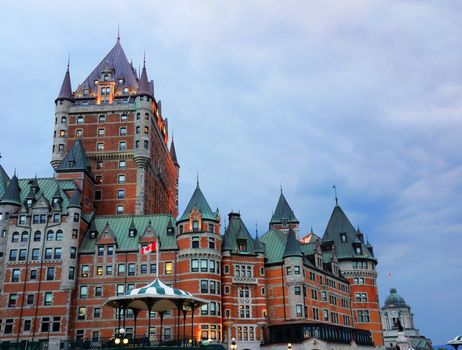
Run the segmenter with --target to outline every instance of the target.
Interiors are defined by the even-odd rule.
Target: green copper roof
[[[38,191],[35,195],[38,199],[42,193],[46,199],[51,202],[56,192],[59,183],[59,185],[61,190],[67,191],[68,190],[74,190],[75,186],[74,182],[70,180],[58,181],[53,178],[37,178]],[[20,189],[20,203],[24,203],[25,199],[26,199],[30,189],[30,183],[36,179],[19,179],[18,181]],[[62,207],[66,208],[69,201],[69,198],[61,191],[62,201]]]
[[[287,234],[281,231],[275,230],[270,230],[262,236],[261,240],[265,245],[265,254],[267,261],[265,262],[270,263],[281,262],[283,259],[283,255],[287,239]]]
[[[390,293],[385,300],[385,306],[407,306],[407,305],[404,299],[398,294],[396,289],[395,288],[391,288],[390,291]]]
[[[276,223],[280,223],[284,220],[287,220],[287,222],[292,223],[299,223],[283,194],[281,190],[281,193],[274,213],[271,219],[270,224]]]
[[[189,220],[189,216],[191,212],[196,207],[202,215],[202,219],[217,220],[217,214],[212,211],[199,186],[198,182],[196,188],[188,204],[182,215],[178,221],[178,222],[186,220]]]
[[[351,223],[343,211],[340,206],[336,205],[332,213],[323,237],[322,242],[332,241],[335,247],[336,253],[338,259],[366,258],[375,260],[369,250],[359,237],[356,230]],[[355,245],[358,245],[361,249],[361,254],[356,254],[355,249]],[[346,236],[346,241],[342,241],[342,235]]]
[[[2,203],[7,203],[12,204],[21,205],[21,203],[20,194],[21,190],[19,186],[18,180],[16,175],[14,175],[6,188],[1,200]]]
[[[80,139],[76,139],[72,147],[61,162],[59,166],[56,170],[57,172],[64,171],[85,171],[90,172],[91,169],[89,161],[83,146]]]
[[[80,251],[84,253],[94,252],[98,238],[104,230],[107,223],[109,228],[114,236],[117,243],[117,251],[138,251],[140,237],[143,237],[145,230],[150,225],[159,238],[161,250],[172,249],[177,249],[175,234],[171,235],[167,235],[167,228],[171,219],[175,226],[175,219],[166,213],[161,215],[119,216],[101,216],[94,219],[91,226],[97,229],[98,234],[95,239],[90,237],[88,230],[82,243]],[[132,227],[132,222],[137,232],[134,237],[129,237],[129,228]]]
[[[299,242],[296,237],[295,232],[292,228],[290,228],[288,233],[284,251],[283,256],[283,258],[292,257],[303,257],[302,251],[301,251]]]
[[[255,246],[255,242],[248,231],[243,221],[238,213],[229,213],[229,223],[224,234],[223,239],[222,251],[230,251],[235,254],[252,254],[261,253],[264,248],[263,246],[257,247],[258,251],[254,250]],[[242,240],[246,241],[246,251],[240,251],[238,241]]]
[[[258,233],[257,233],[255,238],[254,240],[253,251],[256,253],[260,253],[264,254],[265,252],[265,247],[264,243],[261,242],[259,238]]]
[[[7,187],[8,183],[10,180],[9,176],[7,174],[2,166],[0,164],[0,198],[2,197]]]

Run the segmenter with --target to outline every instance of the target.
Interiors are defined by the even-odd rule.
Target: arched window
[[[34,242],[39,242],[41,239],[41,233],[40,231],[36,231],[34,234]]]
[[[21,237],[21,242],[27,242],[29,239],[29,233],[27,231],[23,231],[25,232],[22,232]]]
[[[51,230],[47,232],[46,240],[49,241],[53,241],[54,239],[54,232]]]
[[[14,232],[12,235],[12,242],[19,242],[19,232]]]
[[[199,222],[196,220],[194,220],[193,223],[193,232],[198,232],[199,230]]]

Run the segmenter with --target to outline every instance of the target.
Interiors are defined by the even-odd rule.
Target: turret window
[[[124,206],[122,205],[117,205],[116,209],[116,213],[119,215],[123,214],[124,212]]]
[[[191,272],[198,272],[199,270],[199,260],[197,259],[191,259]]]
[[[242,252],[246,252],[247,250],[247,241],[243,239],[239,239],[238,242],[239,251]]]
[[[83,135],[83,130],[81,129],[76,129],[75,133],[75,137],[77,138],[81,138]]]
[[[149,133],[149,128],[150,127],[146,126],[144,128],[144,133],[147,134]]]
[[[345,232],[341,232],[343,233],[340,233],[340,238],[342,243],[346,243],[347,241],[347,236]]]
[[[97,150],[99,151],[103,151],[104,149],[104,143],[97,143]]]
[[[123,189],[119,189],[117,192],[117,199],[124,199],[125,197],[125,190]]]
[[[119,163],[119,169],[125,169],[126,167],[126,161],[124,160],[120,160]]]
[[[297,295],[301,295],[301,287],[299,286],[295,286],[294,289],[294,294]]]
[[[67,117],[66,116],[62,116],[61,118],[61,122],[62,124],[66,124],[67,122]]]
[[[294,266],[294,274],[299,275],[300,273],[300,266]]]
[[[59,136],[62,138],[66,136],[66,134],[65,130],[60,130]]]
[[[125,184],[125,181],[126,179],[124,174],[120,174],[119,176],[118,174],[118,183],[121,184]]]
[[[127,121],[128,119],[128,118],[127,114],[122,114],[120,118],[121,121],[124,122],[122,121]]]
[[[119,130],[119,135],[122,136],[126,136],[127,134],[127,128],[125,127],[121,127]]]
[[[136,134],[139,134],[140,132],[140,126],[136,126]]]
[[[123,141],[119,143],[119,151],[126,151],[127,147],[127,145],[125,141]]]
[[[209,249],[215,249],[215,239],[213,238],[209,238]]]
[[[99,123],[103,123],[107,120],[106,119],[105,115],[100,115],[98,118]]]
[[[148,149],[149,145],[149,142],[146,140],[144,140],[144,148],[147,149]]]
[[[103,128],[99,128],[97,134],[98,132],[98,136],[104,136],[105,134],[105,129]]]
[[[192,224],[193,230],[193,232],[198,232],[199,230],[199,222],[196,220],[194,220]]]
[[[302,305],[300,304],[296,304],[296,317],[302,317]]]
[[[58,147],[58,151],[62,152],[63,150],[64,152],[64,144],[59,144]]]

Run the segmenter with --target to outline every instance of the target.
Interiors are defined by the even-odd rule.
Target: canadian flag
[[[154,251],[155,253],[156,249],[156,242],[154,242],[144,247],[142,247],[141,250],[141,254],[148,254]]]

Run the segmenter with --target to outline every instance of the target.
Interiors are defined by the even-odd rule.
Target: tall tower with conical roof
[[[322,242],[323,251],[334,251],[337,259],[338,265],[342,275],[350,282],[351,305],[353,312],[353,321],[356,328],[367,330],[371,332],[375,346],[383,346],[383,338],[380,314],[380,309],[377,285],[377,274],[376,270],[377,260],[374,256],[372,247],[369,242],[364,242],[364,236],[359,229],[355,229],[342,209],[338,204],[338,200],[336,198],[336,204],[330,218],[323,237]]]
[[[90,166],[95,177],[95,207],[97,215],[145,214],[169,213],[176,217],[178,211],[178,188],[179,166],[173,145],[173,153],[168,146],[168,126],[167,119],[163,118],[160,103],[155,97],[153,80],[149,81],[145,61],[140,76],[127,59],[118,36],[115,45],[73,93],[68,65],[59,94],[55,101],[55,124],[51,164],[57,170],[76,140],[80,141],[87,154]]]

